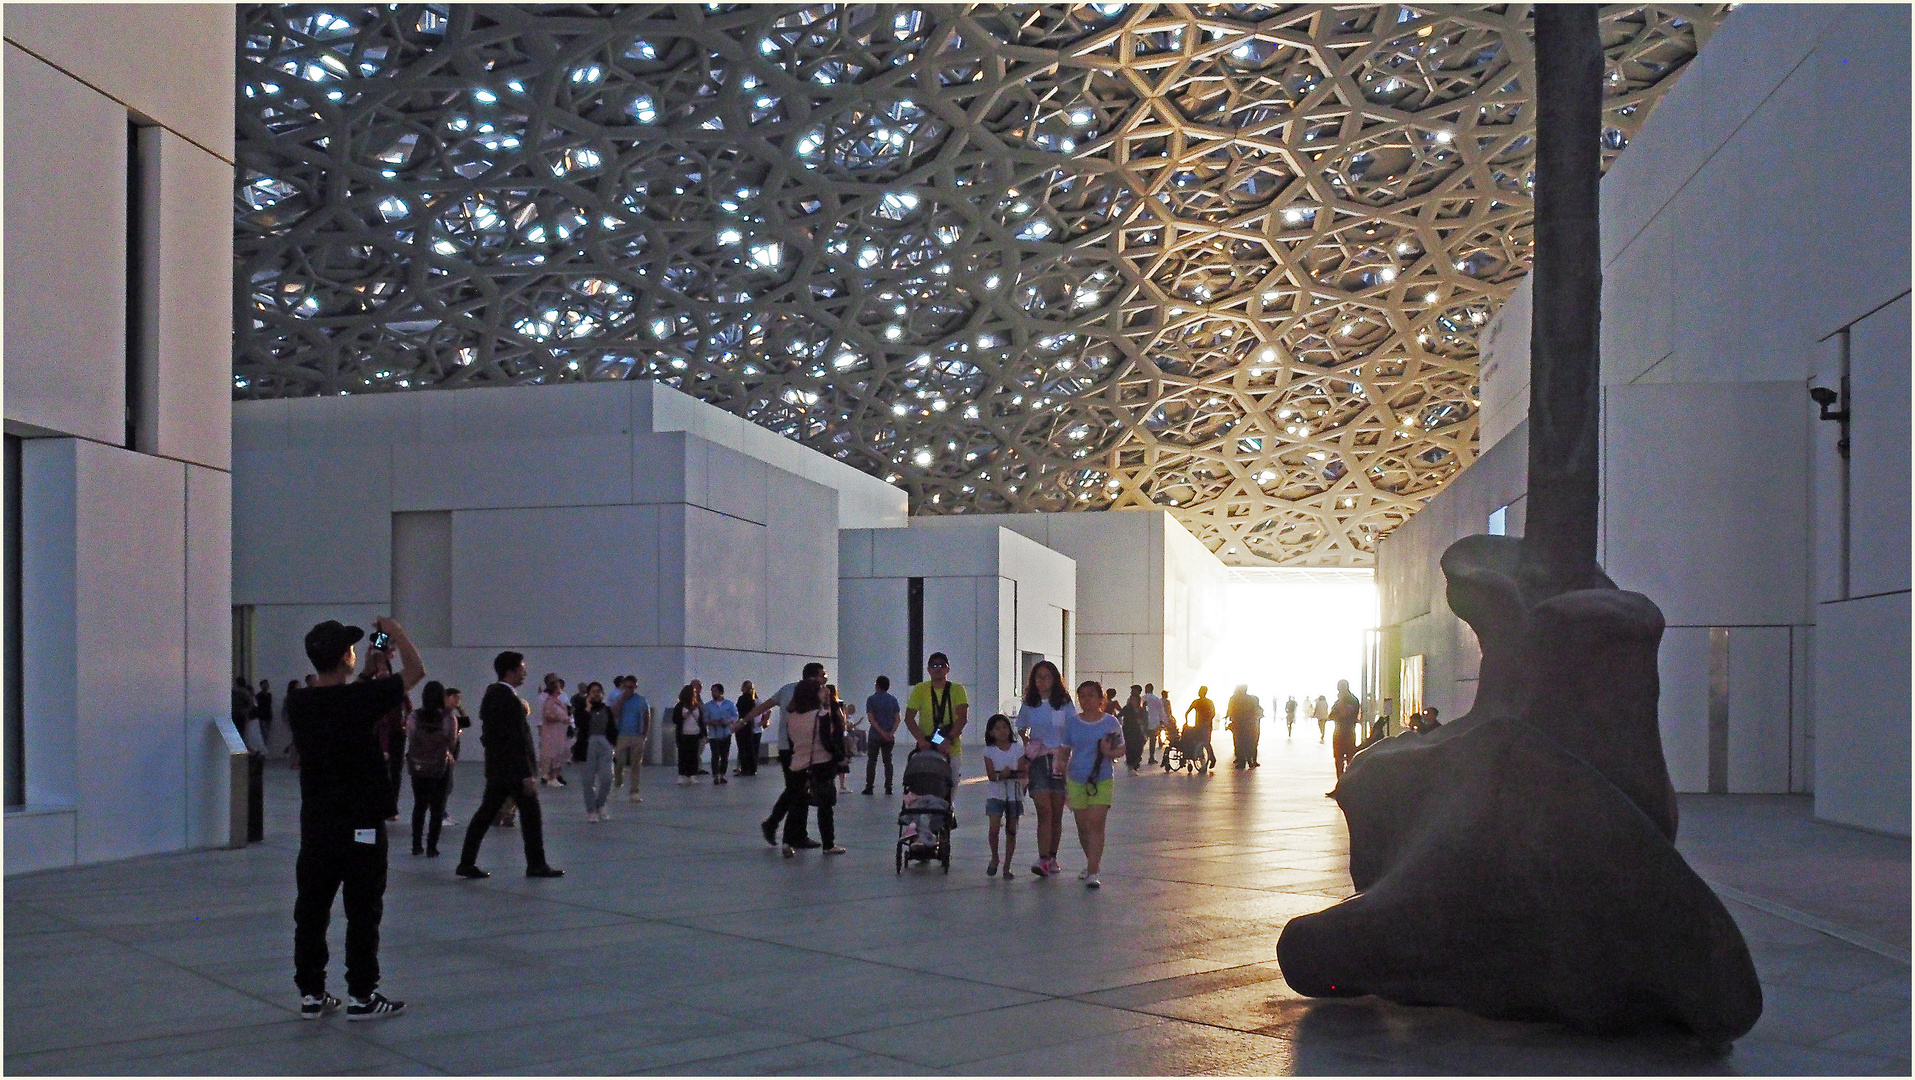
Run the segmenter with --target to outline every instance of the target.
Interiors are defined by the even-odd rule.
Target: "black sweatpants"
[[[304,829],[297,857],[294,944],[295,983],[303,997],[325,993],[329,956],[327,936],[335,894],[343,892],[343,909],[347,924],[345,939],[345,975],[348,994],[363,999],[379,987],[379,936],[387,878],[388,844],[384,822],[370,829],[374,842],[356,842],[353,828]]]
[[[411,776],[413,793],[412,830],[412,851],[422,851],[422,830],[424,841],[423,849],[436,853],[451,782],[451,769],[439,777],[416,775]]]
[[[1122,728],[1126,751],[1126,762],[1129,770],[1136,771],[1142,762],[1146,743],[1146,736],[1142,723],[1134,720],[1122,721]]]
[[[735,734],[739,775],[750,776],[755,775],[757,771],[760,744],[762,736],[755,728],[749,731],[740,729]]]
[[[893,790],[893,755],[895,748],[895,739],[886,741],[873,734],[868,738],[866,753],[867,760],[864,790],[868,792],[873,789],[878,764],[881,755],[883,764],[886,794]]]
[[[697,776],[701,770],[698,758],[699,735],[685,735],[681,733],[676,735],[677,761],[677,772],[682,777]]]
[[[460,861],[461,866],[473,866],[486,832],[492,826],[505,803],[510,799],[519,810],[519,823],[528,868],[547,866],[543,845],[541,812],[536,790],[527,792],[523,781],[488,778],[480,806],[472,818],[465,838]]]
[[[711,773],[715,781],[726,777],[728,771],[732,740],[731,736],[727,735],[722,737],[713,737],[708,739],[711,756]]]

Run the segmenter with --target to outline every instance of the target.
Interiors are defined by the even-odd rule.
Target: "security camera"
[[[1845,459],[1849,458],[1850,448],[1849,423],[1851,414],[1848,408],[1832,409],[1845,395],[1827,387],[1811,386],[1808,392],[1813,402],[1819,406],[1819,420],[1838,422],[1841,426],[1841,434],[1836,445],[1839,454]],[[1845,376],[1843,382],[1844,392],[1847,388],[1847,380]]]

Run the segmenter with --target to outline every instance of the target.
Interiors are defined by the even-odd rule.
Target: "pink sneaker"
[[[1046,860],[1046,868],[1049,876],[1060,876],[1062,873],[1061,866],[1057,858],[1054,856]]]

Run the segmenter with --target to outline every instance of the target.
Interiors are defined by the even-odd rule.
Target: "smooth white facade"
[[[219,726],[230,714],[230,394],[234,13],[230,7],[14,5],[5,9],[5,425],[9,440],[20,438],[21,684],[25,802],[5,817],[5,871],[11,873],[231,843],[229,743]]]
[[[504,648],[525,652],[534,678],[550,670],[573,682],[631,673],[657,708],[690,679],[776,687],[814,658],[835,664],[837,653],[839,528],[904,525],[906,493],[654,382],[593,383],[246,402],[235,405],[234,603],[253,608],[255,670],[280,687],[310,670],[300,642],[308,626],[327,617],[363,623],[388,610],[414,633],[432,678],[471,692],[492,681],[491,659]]]
[[[1074,560],[1077,568],[1078,617],[1074,620],[1075,679],[1095,679],[1107,685],[1151,684],[1170,689],[1178,701],[1192,696],[1205,664],[1222,636],[1229,569],[1169,513],[1150,509],[1100,512],[938,516],[911,518],[912,529],[967,528],[986,523],[1012,530]]]
[[[1906,7],[1746,5],[1729,16],[1603,181],[1603,465],[1600,558],[1617,584],[1655,599],[1669,621],[1661,656],[1663,742],[1678,791],[1815,792],[1818,817],[1907,836],[1909,805],[1909,11]],[[1451,540],[1486,530],[1489,515],[1504,507],[1510,535],[1522,533],[1527,449],[1529,290],[1526,283],[1484,331],[1482,457],[1378,550],[1387,644],[1400,656],[1425,655],[1427,700],[1455,716],[1472,702],[1478,655],[1472,633],[1447,610],[1437,558]],[[1835,449],[1839,425],[1817,421],[1808,386],[1836,387],[1850,375],[1854,449],[1846,465]],[[1728,676],[1712,690],[1728,717],[1727,758],[1710,760],[1711,665]],[[1868,161],[1868,169],[1832,183],[1826,162]]]
[[[969,527],[846,530],[839,536],[839,687],[847,699],[860,706],[879,675],[887,676],[901,701],[909,685],[909,586],[912,578],[922,579],[923,657],[944,651],[953,663],[950,678],[964,684],[971,701],[973,727],[1020,694],[1025,663],[1048,658],[1071,676],[1066,630],[1077,608],[1076,565],[1071,559],[996,524],[973,524]]]

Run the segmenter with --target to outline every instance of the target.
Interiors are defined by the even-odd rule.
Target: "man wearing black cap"
[[[516,692],[528,676],[522,653],[507,650],[495,656],[494,666],[498,681],[487,688],[480,707],[481,740],[485,750],[486,788],[479,808],[471,820],[455,874],[463,878],[477,879],[491,876],[475,864],[483,838],[508,799],[517,805],[526,861],[527,878],[558,878],[564,873],[546,863],[542,834],[542,818],[538,795],[539,763],[528,723],[530,705]]]
[[[402,662],[401,674],[351,681],[356,645],[364,630],[331,620],[315,625],[305,637],[305,650],[317,673],[312,685],[288,692],[286,717],[301,764],[301,843],[296,865],[294,962],[303,1019],[316,1020],[338,1009],[340,1002],[325,991],[328,956],[326,937],[335,893],[341,893],[347,925],[345,941],[348,1021],[380,1020],[400,1014],[406,1006],[377,992],[379,981],[378,946],[387,876],[387,820],[398,812],[376,728],[381,717],[404,702],[405,692],[425,678],[422,660],[402,628],[387,616],[374,620],[376,653],[388,644],[396,647]]]

